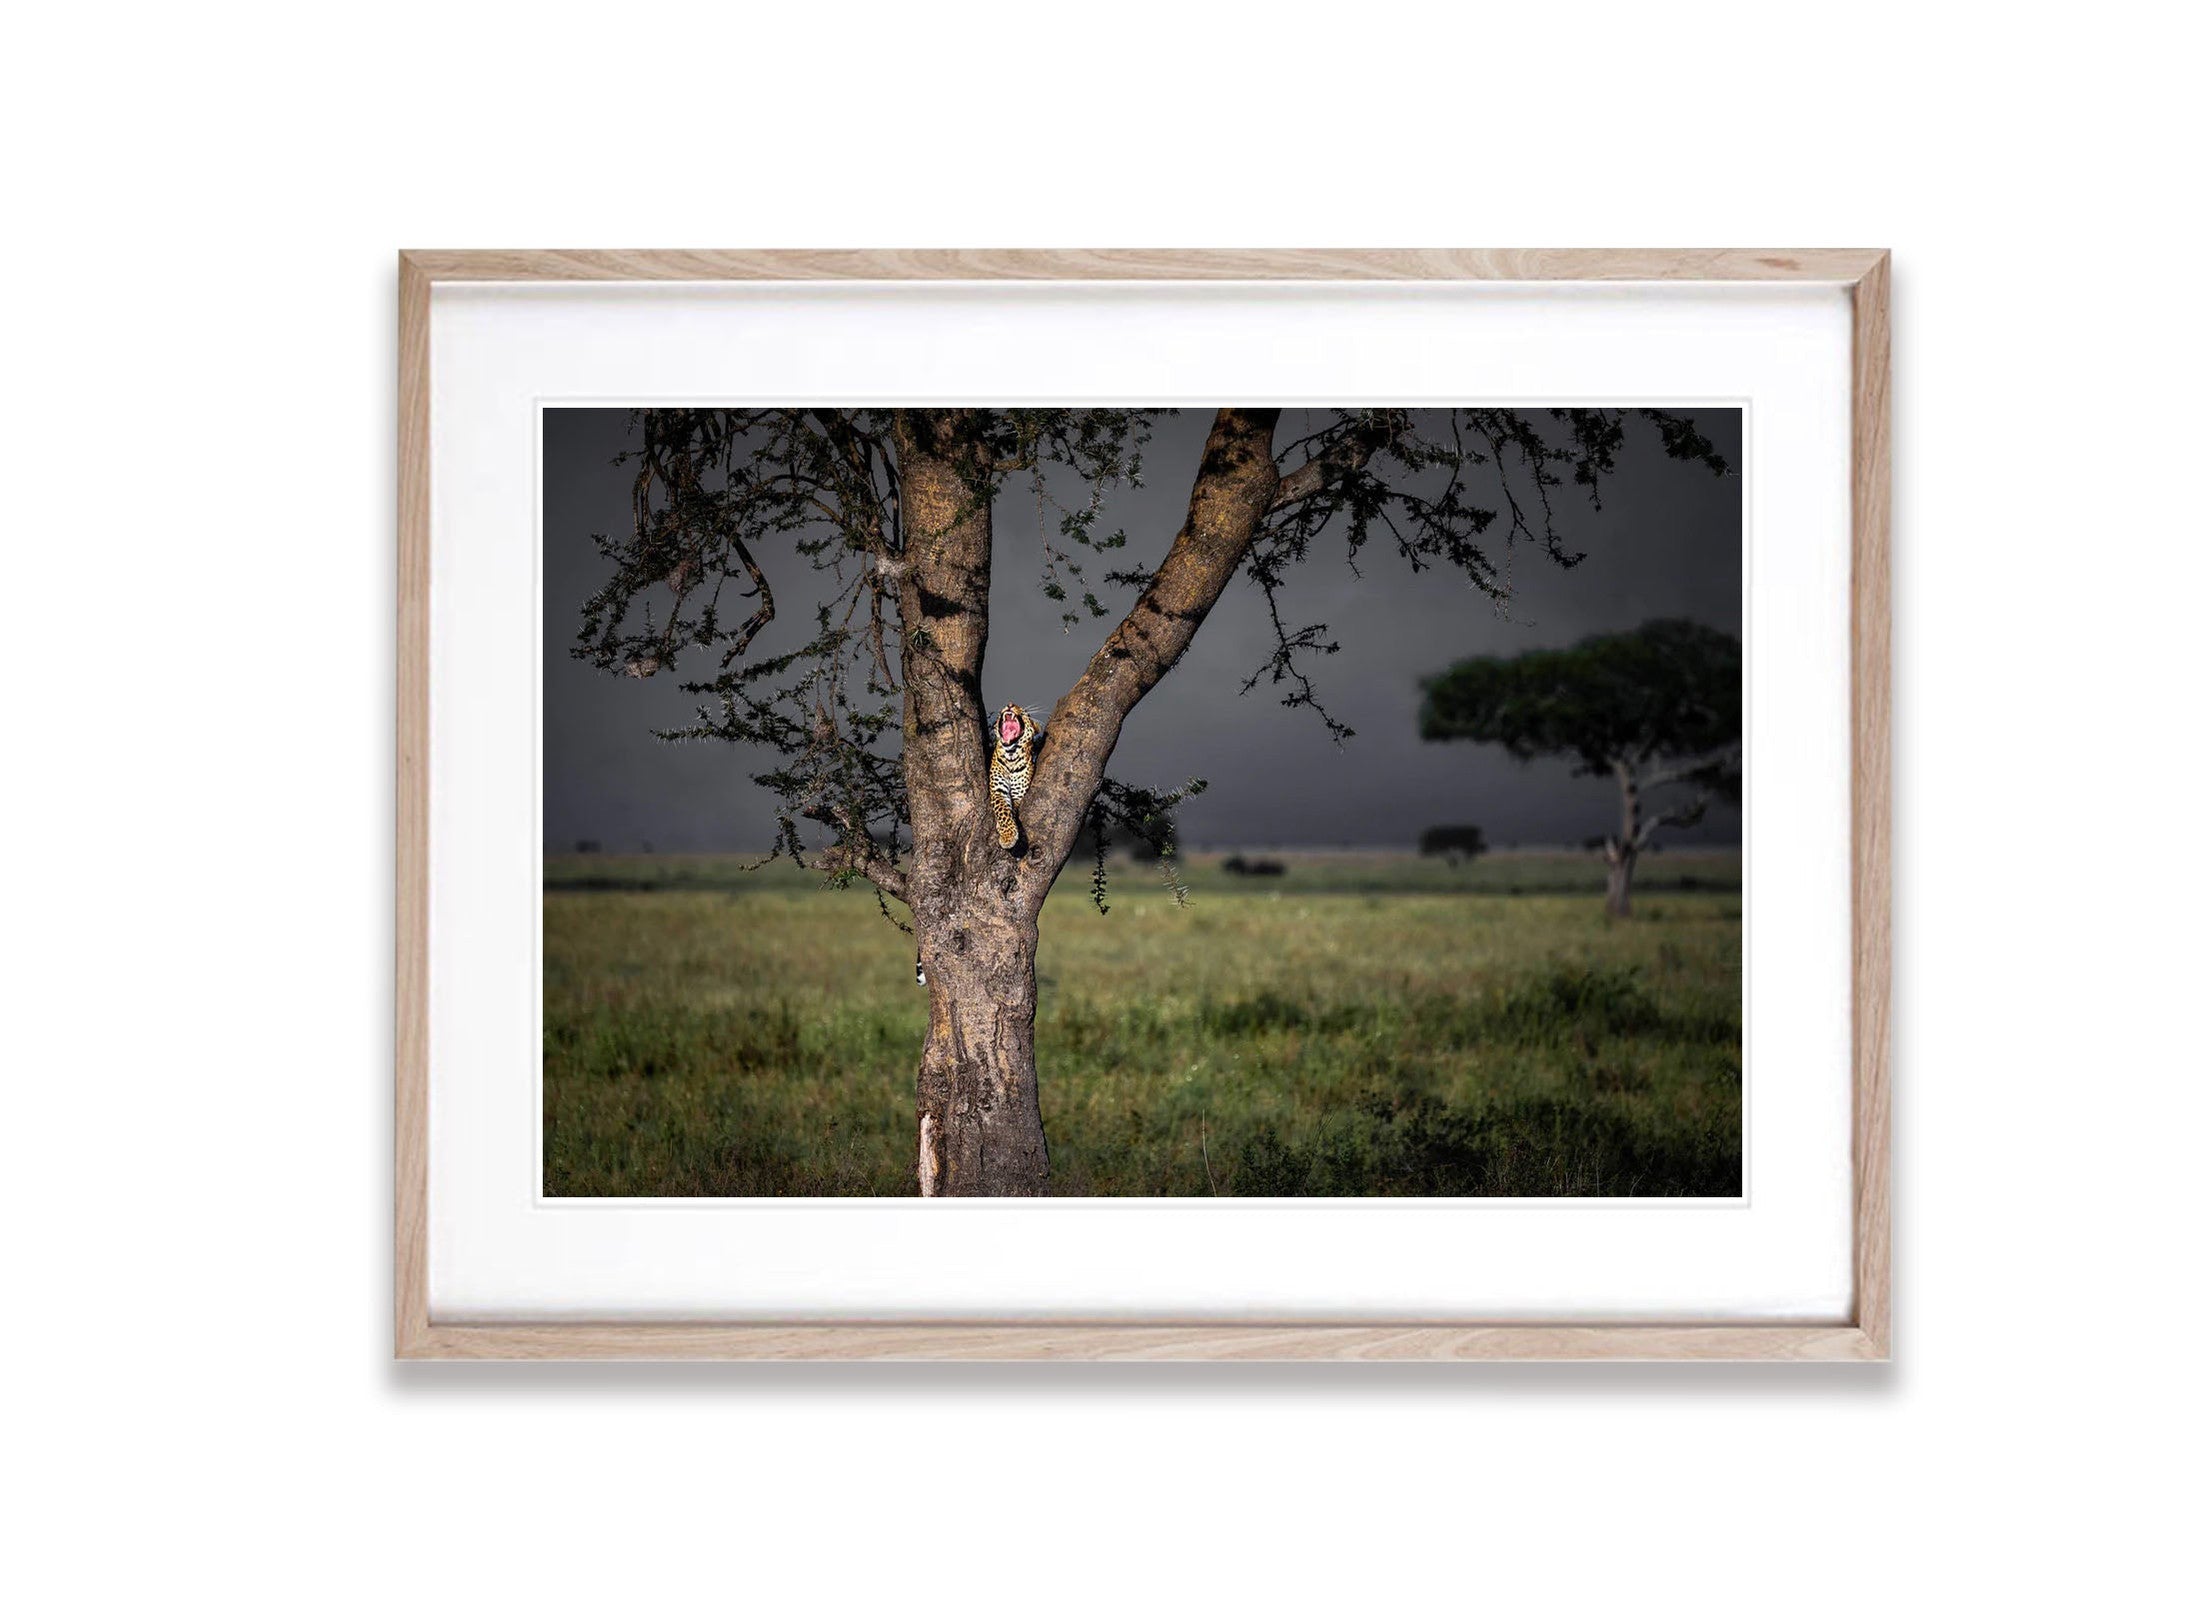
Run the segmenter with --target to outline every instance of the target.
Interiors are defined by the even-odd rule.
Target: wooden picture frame
[[[1890,1351],[1889,1014],[1891,963],[1889,255],[1880,249],[1785,250],[406,251],[399,256],[398,569],[395,1226],[395,1353],[399,1358],[1126,1359],[1885,1360]],[[1780,282],[1843,286],[1852,302],[1850,682],[1853,1302],[1848,1318],[1829,1323],[1434,1323],[1056,1322],[455,1323],[430,1319],[428,1296],[428,1050],[430,461],[429,300],[436,283],[707,281],[1005,280],[1290,281]]]

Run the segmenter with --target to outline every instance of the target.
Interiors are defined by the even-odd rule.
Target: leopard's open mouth
[[[1013,743],[1019,739],[1022,731],[1022,723],[1012,715],[1004,718],[1001,724],[1001,736],[1004,742]]]

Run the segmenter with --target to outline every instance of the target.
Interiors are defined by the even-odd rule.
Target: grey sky
[[[1598,511],[1570,485],[1558,493],[1560,536],[1587,559],[1566,571],[1524,543],[1512,558],[1517,594],[1507,620],[1453,568],[1415,573],[1371,540],[1352,575],[1338,527],[1280,592],[1286,622],[1327,621],[1341,651],[1314,663],[1323,702],[1358,734],[1339,749],[1307,708],[1284,709],[1273,686],[1238,689],[1273,646],[1261,593],[1239,574],[1205,623],[1182,662],[1131,715],[1109,771],[1124,780],[1165,787],[1202,776],[1211,786],[1181,814],[1186,846],[1318,845],[1407,846],[1430,824],[1477,822],[1494,844],[1573,844],[1608,827],[1617,801],[1609,779],[1572,778],[1561,760],[1524,765],[1480,746],[1422,744],[1413,731],[1418,680],[1460,656],[1548,647],[1662,617],[1684,617],[1741,633],[1743,471],[1714,479],[1701,465],[1666,459],[1652,427],[1636,423]],[[656,740],[651,729],[690,723],[693,710],[670,672],[645,681],[611,676],[570,658],[582,604],[605,574],[589,536],[630,526],[630,471],[610,461],[629,441],[624,410],[552,409],[545,419],[544,847],[559,852],[586,838],[613,850],[755,850],[771,838],[771,796],[748,780],[771,757],[739,746]],[[1111,616],[1063,631],[1060,605],[1041,595],[1036,499],[1020,479],[1007,486],[996,508],[991,630],[984,681],[988,707],[1016,699],[1041,716],[1068,687],[1133,596],[1101,588]],[[1140,490],[1111,494],[1099,530],[1127,529],[1130,545],[1087,566],[1157,564],[1179,523],[1212,412],[1192,411],[1158,422]],[[787,646],[812,612],[822,585],[788,546],[765,562],[780,603],[758,651]],[[1740,411],[1689,412],[1731,463],[1742,464]],[[1737,842],[1739,812],[1723,806],[1677,842]],[[1280,440],[1304,429],[1306,413],[1286,413]]]

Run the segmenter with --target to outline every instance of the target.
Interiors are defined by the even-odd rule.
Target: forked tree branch
[[[1129,611],[1053,709],[1022,815],[1040,897],[1060,868],[1095,793],[1128,714],[1179,660],[1257,535],[1262,517],[1272,508],[1280,479],[1272,457],[1278,410],[1222,410],[1217,413],[1192,490],[1187,518],[1161,565]]]

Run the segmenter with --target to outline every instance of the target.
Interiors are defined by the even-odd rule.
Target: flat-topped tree
[[[1636,860],[1656,832],[1699,823],[1713,798],[1740,799],[1742,678],[1739,640],[1689,621],[1654,621],[1628,633],[1589,638],[1567,648],[1461,660],[1425,683],[1418,725],[1422,738],[1497,744],[1522,761],[1559,755],[1575,760],[1578,773],[1614,777],[1621,795],[1617,827],[1600,842],[1607,869],[1606,911],[1616,918],[1631,914],[1631,882]]]
[[[1484,854],[1488,847],[1480,827],[1469,823],[1432,826],[1422,832],[1419,842],[1419,853],[1424,856],[1442,856],[1454,869]]]
[[[1086,576],[1086,566],[1130,539],[1100,526],[1107,493],[1138,479],[1155,412],[1120,410],[660,410],[636,412],[632,528],[597,541],[612,571],[586,606],[576,656],[634,677],[684,667],[697,719],[664,737],[725,739],[775,750],[781,763],[757,779],[778,797],[778,854],[876,892],[882,912],[912,932],[929,984],[931,1022],[917,1067],[916,1187],[924,1195],[1041,1195],[1048,1173],[1033,1042],[1038,911],[1086,825],[1160,841],[1176,803],[1200,785],[1154,793],[1105,775],[1126,717],[1176,665],[1228,582],[1242,569],[1263,592],[1275,646],[1244,686],[1270,681],[1341,740],[1351,735],[1318,701],[1306,662],[1335,648],[1322,625],[1286,624],[1278,597],[1286,575],[1331,528],[1355,558],[1373,538],[1419,569],[1447,563],[1490,596],[1509,592],[1490,549],[1523,542],[1568,566],[1549,490],[1569,480],[1594,490],[1617,461],[1632,416],[1646,416],[1669,454],[1726,469],[1689,421],[1665,413],[1567,409],[1534,421],[1512,410],[1316,412],[1279,447],[1280,410],[1218,409],[1177,527],[1160,563]],[[1080,484],[1066,497],[1046,491],[1044,596],[1068,621],[1105,618],[1107,584],[1136,597],[1043,723],[1015,849],[1000,847],[989,811],[987,712],[979,697],[992,603],[993,504],[1017,478]],[[778,615],[765,559],[803,559],[835,580],[831,598],[774,654],[757,646]],[[1104,855],[1092,895],[1104,911]]]

